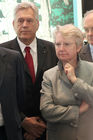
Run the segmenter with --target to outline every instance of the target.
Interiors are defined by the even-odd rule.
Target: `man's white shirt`
[[[31,48],[30,52],[33,58],[34,67],[35,73],[36,76],[37,70],[38,62],[37,58],[38,60],[37,55],[37,42],[36,37],[30,45],[26,45],[22,42],[18,39],[20,38],[17,38],[18,43],[22,52],[24,57],[25,57],[25,51],[24,50],[26,46],[29,46]]]

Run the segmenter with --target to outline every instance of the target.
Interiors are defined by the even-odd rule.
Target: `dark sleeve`
[[[16,85],[16,89],[17,93],[16,91],[17,97],[18,107],[20,112],[22,112],[23,111],[24,99],[25,83],[24,76],[24,69],[20,54],[18,54],[17,65],[17,74]]]

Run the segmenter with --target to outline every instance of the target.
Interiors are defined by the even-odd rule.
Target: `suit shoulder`
[[[37,41],[47,46],[54,46],[53,42],[52,42],[45,40],[41,39],[37,39]]]
[[[4,55],[13,56],[20,56],[20,53],[18,51],[9,49],[7,48],[0,47],[0,55]]]
[[[89,62],[89,61],[82,60],[82,64],[83,62],[86,67],[88,66],[86,65],[93,66],[93,62]]]
[[[15,39],[7,41],[6,42],[0,43],[0,47],[7,45],[10,45],[14,40]]]
[[[8,64],[11,65],[16,65],[14,64],[21,65],[18,67],[21,67],[22,66],[23,68],[23,64],[22,59],[20,53],[17,51],[5,48],[1,48],[0,46],[0,58]]]
[[[45,75],[53,76],[56,75],[56,74],[59,69],[58,70],[58,65],[55,66],[45,71],[44,74]]]
[[[86,51],[89,50],[89,44],[82,46],[81,51],[80,49],[80,54],[81,54],[88,52]]]
[[[89,71],[91,71],[92,70],[93,72],[93,62],[90,62],[85,60],[81,60],[81,61],[83,68]]]

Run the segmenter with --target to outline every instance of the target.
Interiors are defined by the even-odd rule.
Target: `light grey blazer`
[[[77,81],[73,84],[67,79],[67,77],[64,72],[62,66],[62,65],[59,61],[58,65],[44,73],[43,78],[41,93],[40,109],[43,116],[47,122],[47,126],[48,140],[93,140],[93,63],[85,61],[79,60],[78,65],[75,72],[77,77]],[[87,112],[86,112],[81,115],[79,113],[79,108],[82,101],[84,101],[90,105],[90,107]]]

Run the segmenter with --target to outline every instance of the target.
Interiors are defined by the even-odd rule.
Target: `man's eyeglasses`
[[[17,22],[18,22],[19,25],[23,24],[25,22],[30,25],[31,24],[32,24],[34,20],[30,18],[25,19],[23,18],[19,18]]]

